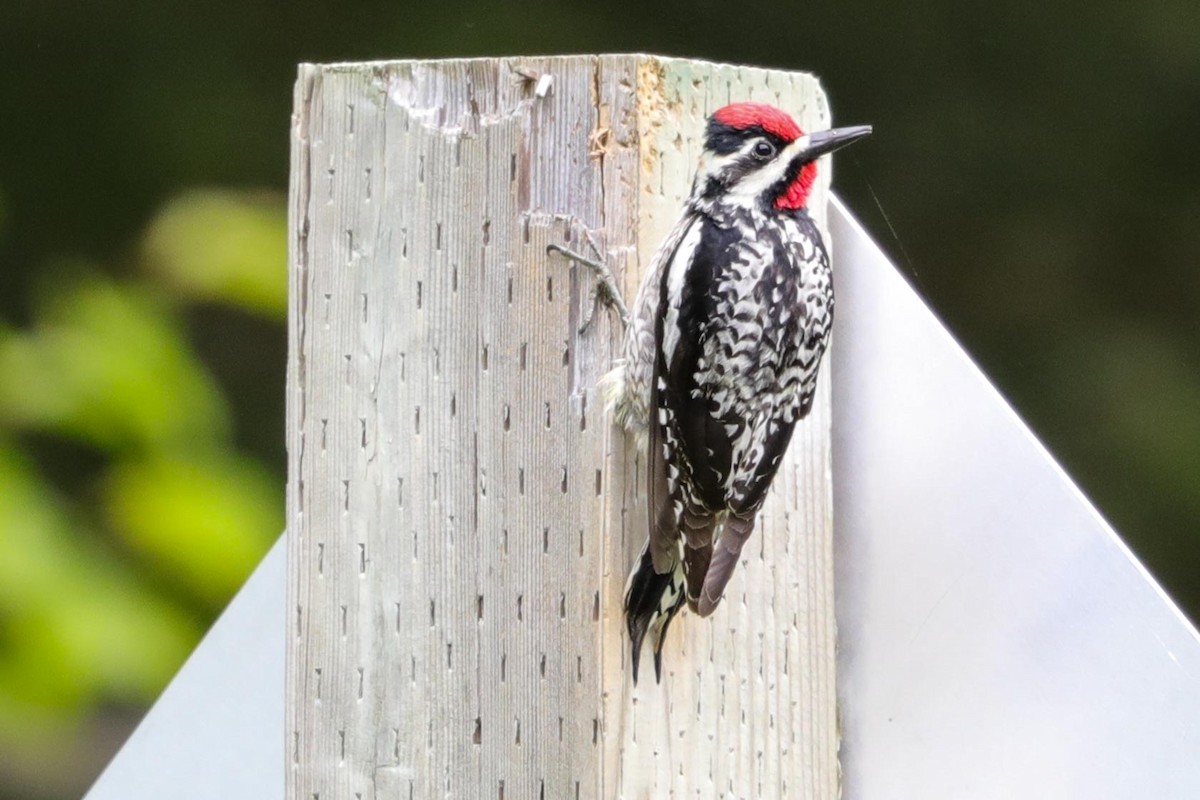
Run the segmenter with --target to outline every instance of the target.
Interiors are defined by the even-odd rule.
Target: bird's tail
[[[677,559],[670,571],[661,574],[655,571],[648,543],[628,579],[624,604],[628,631],[632,652],[632,675],[635,686],[638,678],[641,648],[645,637],[650,634],[653,648],[656,682],[661,682],[661,652],[668,626],[685,601],[683,564]]]

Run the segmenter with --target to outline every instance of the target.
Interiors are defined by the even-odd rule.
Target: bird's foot
[[[590,234],[585,231],[584,235],[596,258],[589,258],[555,244],[547,245],[547,252],[555,252],[569,259],[587,267],[594,273],[596,280],[589,291],[589,301],[587,305],[586,316],[579,330],[582,335],[590,325],[598,302],[602,302],[607,306],[615,310],[625,325],[629,323],[630,315],[619,288],[611,271],[601,260],[601,252]]]

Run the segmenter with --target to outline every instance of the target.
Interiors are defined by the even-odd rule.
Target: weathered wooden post
[[[824,97],[811,76],[637,55],[304,65],[299,72],[293,130],[289,440],[289,646],[287,666],[287,797],[301,800],[458,797],[477,798],[834,797],[838,796],[827,369],[812,417],[799,429],[750,547],[721,608],[707,621],[684,615],[672,628],[663,683],[631,686],[621,610],[624,578],[647,529],[639,458],[610,424],[593,388],[619,351],[620,323],[605,312],[582,334],[592,275],[546,250],[551,242],[582,250],[586,233],[595,238],[632,299],[640,273],[679,211],[694,169],[706,114],[731,100],[754,99],[780,104],[809,131],[829,126]],[[810,206],[823,223],[827,172]]]

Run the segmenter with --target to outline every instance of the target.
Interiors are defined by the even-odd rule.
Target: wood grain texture
[[[684,616],[672,627],[663,686],[630,684],[621,606],[625,576],[647,528],[640,460],[599,407],[594,385],[619,352],[620,325],[603,310],[583,334],[591,275],[545,250],[551,242],[582,251],[589,231],[632,298],[640,272],[680,210],[698,156],[704,116],[731,99],[767,100],[792,111],[806,130],[828,126],[820,87],[805,75],[632,55],[302,66],[293,123],[290,359],[288,389],[289,647],[287,667],[287,797],[308,800],[390,798],[837,797],[837,769],[827,370],[811,417],[799,430],[725,602],[709,621]],[[827,174],[812,204],[822,223]]]

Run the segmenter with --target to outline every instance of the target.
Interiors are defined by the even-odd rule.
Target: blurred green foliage
[[[282,501],[278,479],[253,460],[226,454],[195,459],[164,455],[117,465],[106,478],[102,499],[107,521],[123,542],[211,607],[219,607],[237,590],[282,526]]]
[[[0,420],[6,424],[72,436],[102,449],[118,452],[151,452],[158,449],[191,450],[210,448],[228,439],[230,426],[229,413],[214,382],[198,364],[169,309],[142,287],[119,284],[93,274],[59,280],[41,296],[30,331],[19,334],[7,331],[0,339],[0,373],[9,377],[0,388]]]
[[[6,557],[0,561],[0,611],[3,615],[3,650],[0,654],[0,728],[10,748],[33,730],[51,734],[55,725],[75,723],[80,710],[104,699],[142,702],[158,690],[187,653],[200,632],[194,620],[137,578],[136,574],[106,550],[78,532],[88,521],[71,515],[70,504],[46,485],[30,462],[8,443],[0,444],[0,541]]]
[[[286,284],[278,266],[286,261],[286,220],[280,210],[278,198],[270,195],[255,197],[229,191],[191,191],[171,201],[154,219],[143,240],[144,263],[174,291],[184,296],[200,300],[221,300],[281,321],[285,316],[287,307]]]
[[[33,289],[29,324],[0,328],[0,751],[17,752],[34,769],[14,779],[53,790],[37,766],[53,762],[98,709],[142,708],[158,694],[282,528],[282,466],[239,451],[232,410],[221,387],[188,339],[187,313],[210,302],[280,327],[286,311],[285,214],[279,194],[189,190],[166,203],[140,237],[134,270],[107,270],[82,262],[55,262]],[[63,473],[60,460],[77,462]]]
[[[77,797],[282,525],[285,224],[283,209],[292,82],[297,61],[638,50],[811,70],[821,75],[840,123],[873,122],[876,133],[837,161],[837,189],[1191,617],[1200,616],[1200,324],[1200,162],[1194,146],[1200,119],[1200,5],[1191,0],[1136,4],[1107,0],[999,0],[985,4],[930,0],[920,7],[869,0],[741,5],[715,0],[497,4],[474,0],[435,3],[204,0],[186,4],[97,0],[84,12],[72,3],[26,3],[6,8],[0,27],[0,526],[0,799]]]

